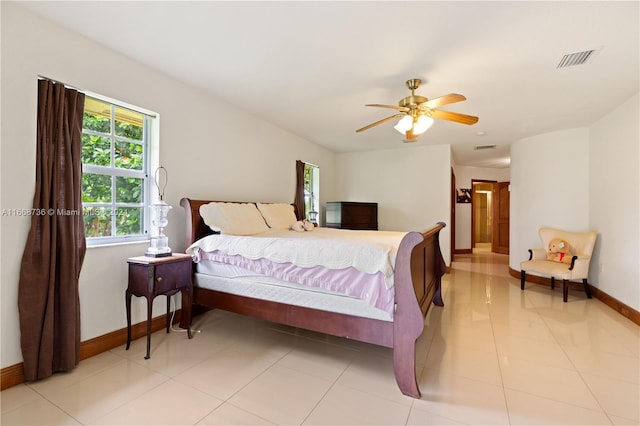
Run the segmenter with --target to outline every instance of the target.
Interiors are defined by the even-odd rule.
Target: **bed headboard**
[[[184,197],[180,201],[180,205],[185,209],[186,215],[186,225],[185,248],[190,246],[194,241],[214,233],[204,222],[199,211],[200,206],[212,202],[223,202],[242,203],[239,201],[203,200],[196,200]],[[294,214],[296,214],[296,208],[294,204]]]
[[[204,222],[200,214],[199,209],[201,205],[211,202],[213,200],[193,200],[185,197],[180,200],[180,205],[185,209],[186,215],[186,225],[185,248],[190,246],[195,241],[208,235],[213,234],[213,232]]]

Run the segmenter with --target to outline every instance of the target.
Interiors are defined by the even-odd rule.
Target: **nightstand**
[[[125,294],[127,321],[127,339],[126,350],[128,350],[131,342],[131,296],[145,297],[147,301],[147,350],[145,359],[150,359],[150,345],[153,301],[156,296],[163,295],[167,296],[167,308],[166,329],[169,334],[171,324],[170,297],[180,291],[182,295],[182,305],[180,327],[187,329],[188,339],[192,338],[191,329],[191,310],[193,289],[192,282],[192,259],[190,255],[174,253],[170,256],[162,257],[151,257],[141,256],[128,258],[129,271],[128,280],[128,287]]]

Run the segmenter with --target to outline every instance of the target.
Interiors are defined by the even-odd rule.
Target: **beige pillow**
[[[282,203],[273,203],[267,204],[257,203],[257,207],[269,227],[273,229],[283,229],[288,230],[297,219],[294,213],[293,205]]]
[[[236,203],[212,202],[210,203],[201,205],[199,210],[205,224],[209,226],[213,231],[233,235],[251,235],[261,233],[269,230],[262,216],[254,203]]]

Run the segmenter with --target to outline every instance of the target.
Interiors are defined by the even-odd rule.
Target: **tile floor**
[[[13,387],[1,393],[1,425],[184,425],[261,424],[496,425],[609,425],[636,425],[640,423],[640,328],[594,299],[588,301],[581,292],[570,292],[569,303],[562,303],[561,291],[531,284],[521,293],[518,280],[508,276],[507,257],[480,252],[457,257],[443,283],[445,307],[432,309],[418,347],[419,374],[422,399],[414,400],[399,393],[393,377],[390,350],[306,331],[266,323],[223,312],[211,312],[196,319],[194,327],[200,331],[190,342],[183,333],[155,333],[152,337],[152,358],[144,361],[145,339],[136,340],[128,352],[121,347],[84,361],[70,374],[59,374],[41,382]]]

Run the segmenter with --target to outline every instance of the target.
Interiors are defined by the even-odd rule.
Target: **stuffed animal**
[[[297,221],[292,224],[290,228],[291,229],[298,232],[311,231],[314,229],[314,224],[310,222],[307,220],[303,220],[301,221]]]
[[[553,238],[549,243],[548,249],[546,255],[547,260],[569,264],[570,264],[572,260],[572,256],[569,244],[564,240],[557,238]]]

